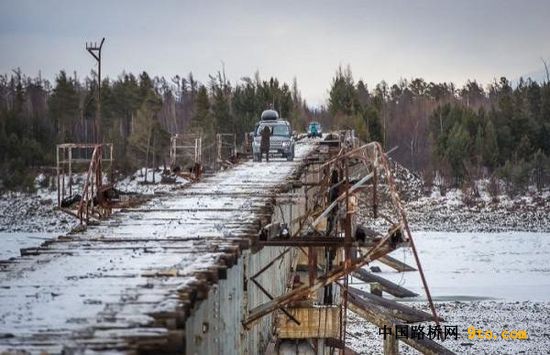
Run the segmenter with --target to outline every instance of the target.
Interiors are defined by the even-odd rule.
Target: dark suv
[[[293,132],[290,124],[288,121],[280,119],[278,113],[273,110],[265,110],[261,116],[261,120],[256,125],[253,134],[252,148],[254,161],[260,161],[260,156],[261,132],[265,126],[269,127],[271,131],[269,155],[278,155],[290,161],[294,160],[295,148],[295,143],[293,137]]]

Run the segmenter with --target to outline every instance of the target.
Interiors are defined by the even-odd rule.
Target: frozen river
[[[413,235],[432,295],[435,300],[445,301],[450,300],[464,300],[480,298],[492,298],[510,301],[550,301],[550,233],[513,232],[499,233],[458,233],[436,232],[417,232]],[[375,263],[371,265],[379,265],[383,271],[380,275],[424,296],[418,272],[398,273],[381,264]],[[392,256],[415,267],[413,254],[410,249],[402,249],[394,252]]]

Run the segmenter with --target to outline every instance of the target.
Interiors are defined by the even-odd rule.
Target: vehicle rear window
[[[272,132],[272,135],[277,136],[289,136],[289,127],[286,125],[267,125],[268,126],[269,126]],[[256,135],[260,135],[262,130],[266,125],[259,125],[256,131]]]

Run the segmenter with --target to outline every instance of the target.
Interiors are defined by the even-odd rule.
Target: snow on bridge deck
[[[258,232],[260,220],[270,213],[269,200],[296,170],[314,144],[297,144],[295,161],[278,160],[268,163],[246,162],[167,196],[156,198],[138,208],[117,213],[97,226],[90,226],[85,232],[60,237],[45,243],[40,247],[26,250],[20,258],[0,263],[0,351],[17,350],[59,352],[63,350],[105,349],[125,351],[165,342],[171,337],[183,337],[175,323],[183,322],[194,302],[205,297],[209,286],[229,267],[235,263],[242,248],[248,247],[250,237]]]

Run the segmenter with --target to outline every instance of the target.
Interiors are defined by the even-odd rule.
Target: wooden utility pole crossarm
[[[97,102],[96,109],[97,107],[95,127],[96,131],[96,143],[102,143],[101,126],[101,53],[105,38],[102,39],[99,46],[95,43],[86,43],[86,49],[94,58],[98,64],[98,71],[97,94]]]

